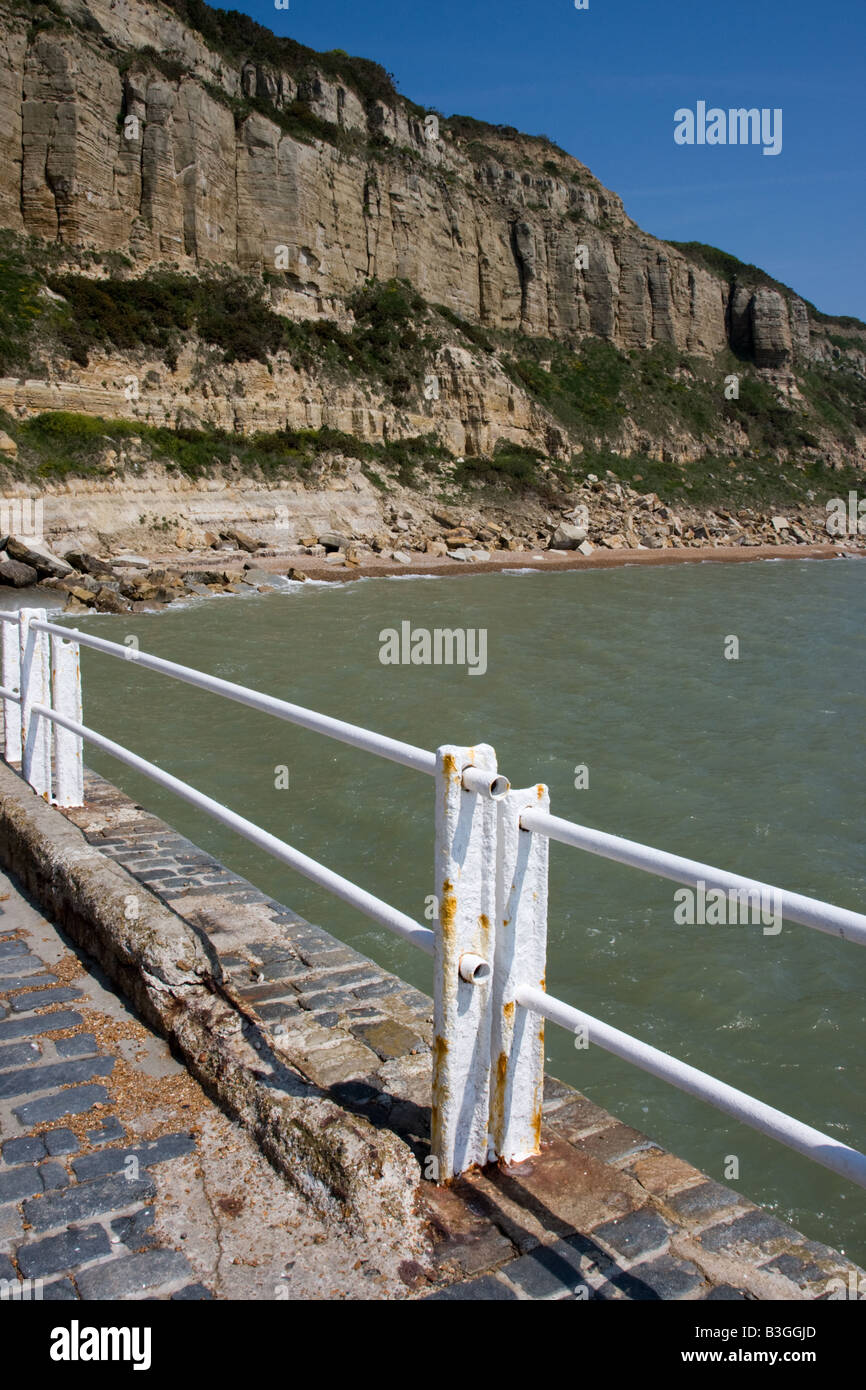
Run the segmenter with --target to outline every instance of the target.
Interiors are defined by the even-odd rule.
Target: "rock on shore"
[[[508,554],[591,555],[597,551],[655,551],[709,548],[828,544],[825,513],[817,506],[792,508],[787,513],[667,505],[653,492],[641,493],[608,474],[603,479],[590,474],[582,485],[559,497],[505,496],[495,502],[444,505],[410,488],[396,489],[378,505],[377,514],[341,509],[343,529],[311,530],[302,518],[281,531],[279,546],[274,546],[274,526],[250,521],[243,527],[227,523],[216,532],[200,532],[179,522],[172,546],[161,534],[156,555],[131,552],[129,534],[122,545],[104,543],[100,553],[81,543],[58,554],[44,543],[12,536],[0,538],[0,585],[21,589],[36,585],[56,589],[66,596],[66,612],[139,612],[183,598],[270,590],[279,576],[302,582],[310,571],[362,572],[383,562],[403,566],[448,560],[470,565]],[[130,539],[144,551],[152,548],[155,536],[144,531]],[[862,548],[866,538],[850,537],[845,544]]]

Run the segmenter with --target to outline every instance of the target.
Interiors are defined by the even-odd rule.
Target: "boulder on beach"
[[[326,552],[331,552],[343,550],[350,544],[350,539],[346,536],[340,533],[332,532],[325,532],[318,536],[318,544],[324,547]]]
[[[587,531],[586,527],[572,523],[562,522],[553,534],[550,541],[550,548],[566,550],[577,549],[587,538]]]
[[[431,508],[431,515],[434,521],[449,529],[456,529],[462,525],[460,515],[456,509],[439,505]]]
[[[236,528],[229,528],[219,533],[221,539],[232,543],[242,550],[248,553],[253,553],[262,547],[264,543],[255,539],[248,534]]]
[[[97,577],[109,577],[112,573],[112,565],[106,561],[81,550],[71,550],[65,554],[64,559],[74,570]]]
[[[95,593],[88,589],[78,585],[67,588],[70,599],[84,607],[92,606],[95,599]]]
[[[98,611],[118,614],[127,612],[128,608],[122,597],[112,588],[102,587],[93,598],[93,602]]]
[[[121,554],[116,557],[113,563],[118,567],[123,567],[144,570],[150,569],[150,561],[140,555],[128,554]]]
[[[20,588],[35,584],[38,578],[37,571],[32,566],[10,558],[0,559],[0,584]]]
[[[90,576],[73,572],[67,579],[59,581],[57,587],[66,592],[72,594],[78,588],[94,593],[100,588],[100,582]]]
[[[202,569],[202,570],[185,571],[181,576],[184,583],[199,583],[204,585],[219,584],[225,582],[225,578],[224,571]]]
[[[46,549],[27,543],[11,534],[6,541],[5,551],[10,559],[32,567],[40,577],[64,578],[72,572],[72,566]]]

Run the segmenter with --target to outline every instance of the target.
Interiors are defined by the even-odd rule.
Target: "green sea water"
[[[864,562],[836,560],[699,565],[294,586],[278,593],[206,601],[152,615],[77,619],[83,628],[120,641],[132,635],[149,651],[431,749],[442,743],[492,743],[513,787],[548,782],[554,814],[858,910],[866,910],[863,843],[866,706]],[[857,1147],[866,1148],[864,949],[792,924],[771,936],[757,926],[677,926],[673,884],[554,844],[551,849],[548,987],[553,994]],[[418,919],[432,891],[433,780],[108,657],[84,652],[85,722],[200,788]],[[595,1047],[579,1052],[568,1033],[548,1027],[547,1069],[704,1170],[735,1187],[803,1230],[866,1262],[864,1192]],[[430,993],[432,962],[188,806],[91,749],[87,761],[254,883]],[[487,670],[481,676],[453,666],[382,665],[380,633],[408,621],[415,628],[469,628],[486,632]]]

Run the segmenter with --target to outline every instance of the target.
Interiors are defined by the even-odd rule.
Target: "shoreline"
[[[254,560],[256,569],[277,573],[289,567],[302,572],[312,581],[349,582],[356,579],[402,576],[448,577],[519,570],[536,570],[540,572],[558,572],[616,568],[631,565],[659,565],[709,562],[732,563],[765,560],[856,558],[864,553],[840,543],[815,545],[770,545],[714,547],[710,546],[685,549],[595,551],[590,557],[575,554],[552,556],[527,552],[509,552],[481,561],[455,561],[436,556],[419,555],[408,564],[385,561],[370,564],[336,565],[303,555],[261,557]],[[213,554],[208,558],[196,558],[188,563],[187,569],[213,567],[214,561]]]
[[[708,563],[734,563],[805,559],[866,558],[866,551],[838,543],[802,545],[707,546],[684,549],[595,551],[591,556],[569,553],[500,552],[484,560],[463,562],[416,552],[408,564],[391,561],[351,565],[327,563],[320,558],[294,554],[244,556],[251,580],[224,585],[201,597],[228,597],[233,595],[274,592],[278,586],[265,583],[271,576],[288,584],[305,582],[291,577],[292,572],[304,574],[304,580],[337,584],[365,579],[410,577],[439,578],[508,573],[559,573],[649,565],[657,566]],[[240,558],[237,552],[212,552],[191,554],[182,562],[164,555],[151,557],[150,565],[174,576],[205,573]],[[7,611],[43,603],[48,596],[61,598],[56,585],[39,583],[25,589],[0,588],[0,609]],[[177,592],[170,600],[150,599],[129,605],[129,613],[158,613],[191,596]],[[67,616],[114,611],[96,608],[74,610],[64,606],[59,612]]]

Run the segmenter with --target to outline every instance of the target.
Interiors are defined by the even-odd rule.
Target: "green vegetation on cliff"
[[[200,279],[171,272],[155,272],[138,279],[116,277],[96,280],[80,275],[47,275],[47,287],[65,302],[55,313],[55,330],[59,344],[78,365],[86,366],[94,349],[150,352],[174,370],[183,344],[194,339],[221,352],[223,362],[268,361],[283,351],[299,369],[323,365],[357,377],[369,377],[397,398],[409,395],[417,384],[433,340],[422,331],[428,307],[407,282],[370,283],[359,290],[348,303],[356,321],[350,333],[325,320],[295,321],[273,311],[267,301],[265,284],[236,276]],[[0,298],[0,350],[11,367],[20,335],[26,336],[28,325],[15,294],[23,273],[16,271],[9,290],[16,313],[4,317],[4,303]],[[278,287],[285,277],[268,272],[266,283]]]
[[[25,370],[29,364],[29,341],[32,330],[45,311],[46,305],[39,293],[40,282],[16,260],[0,261],[0,372]]]
[[[239,467],[243,473],[263,478],[292,478],[304,475],[324,456],[341,454],[368,464],[376,463],[393,473],[399,482],[412,483],[418,466],[430,470],[449,457],[432,434],[375,444],[334,429],[285,430],[244,436],[217,429],[177,429],[72,412],[44,412],[21,422],[0,411],[0,425],[17,443],[20,455],[14,465],[7,460],[3,466],[7,473],[54,480],[70,477],[88,477],[139,469],[150,460],[193,479],[212,476],[220,470]],[[125,450],[126,462],[117,462]]]
[[[862,474],[853,467],[829,469],[819,459],[782,463],[768,454],[738,460],[711,455],[697,463],[664,462],[638,453],[625,458],[608,450],[588,449],[567,463],[546,461],[542,452],[502,440],[490,458],[469,457],[454,461],[432,434],[376,444],[332,429],[280,431],[243,436],[220,430],[171,429],[137,422],[64,412],[45,412],[22,422],[0,412],[0,426],[18,443],[18,461],[2,466],[6,475],[51,481],[137,471],[152,461],[193,480],[235,471],[260,480],[304,479],[335,454],[359,460],[366,475],[380,488],[396,482],[412,487],[427,478],[455,493],[531,492],[550,500],[589,475],[618,480],[641,492],[655,492],[665,503],[707,507],[772,509],[807,504],[811,497],[842,496],[862,485]]]
[[[185,24],[198,32],[213,49],[229,58],[269,64],[301,81],[315,70],[352,88],[368,103],[379,101],[391,104],[398,100],[394,79],[379,63],[362,57],[353,57],[341,50],[320,53],[286,37],[280,37],[245,14],[209,6],[201,0],[162,0]]]
[[[557,478],[609,470],[670,498],[707,492],[706,501],[785,502],[799,490],[803,496],[842,452],[854,454],[866,427],[866,380],[850,358],[795,366],[795,390],[785,399],[768,377],[726,351],[713,360],[691,356],[669,345],[628,352],[595,337],[563,342],[482,328],[442,305],[429,305],[407,281],[367,282],[346,301],[345,328],[328,319],[296,320],[276,311],[292,277],[272,270],[257,278],[223,270],[197,277],[164,268],[135,279],[123,257],[84,253],[0,232],[0,374],[37,377],[93,364],[94,353],[122,360],[110,370],[141,372],[144,415],[149,391],[165,390],[154,362],[176,372],[182,352],[195,384],[223,365],[259,362],[275,373],[287,363],[338,389],[355,382],[394,408],[435,416],[426,399],[426,384],[437,377],[444,402],[465,366],[441,351],[457,344],[471,353],[480,384],[507,375],[536,408],[537,441],[547,448],[525,448],[501,439],[485,458],[454,459],[451,480],[456,486],[546,490]],[[146,424],[111,425],[147,439],[152,456],[197,477],[235,457],[245,469],[301,468],[336,448],[407,482],[418,469],[437,471],[446,453],[432,436],[375,446],[327,431],[246,439]],[[19,437],[29,469],[43,477],[93,468],[108,426],[100,420],[89,430],[84,416],[57,416]],[[675,458],[704,451],[698,464],[654,463],[649,454]],[[724,382],[733,375],[739,379],[739,398],[728,400]],[[184,425],[190,388],[184,388],[176,423]]]
[[[680,251],[696,264],[725,280],[731,285],[740,284],[751,287],[764,287],[778,291],[788,299],[801,297],[791,287],[779,281],[757,266],[743,262],[731,254],[710,245],[694,241],[688,242],[669,241],[667,244]],[[814,318],[824,323],[866,329],[866,323],[852,316],[835,316],[822,313],[809,300],[802,300]],[[866,339],[849,339],[843,339],[842,346],[855,348],[862,352],[866,350]]]
[[[613,445],[626,416],[639,429],[660,440],[683,432],[710,445],[734,428],[748,437],[748,450],[755,455],[780,455],[820,449],[819,430],[826,427],[846,448],[854,444],[854,429],[866,430],[866,379],[854,370],[815,368],[802,372],[798,383],[805,404],[784,404],[771,384],[729,352],[712,360],[692,357],[667,344],[625,353],[603,340],[587,339],[575,349],[558,341],[523,338],[503,363],[511,376],[560,420],[573,438],[590,446],[595,440]],[[736,375],[739,382],[739,398],[727,400],[724,390],[725,378]]]

